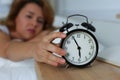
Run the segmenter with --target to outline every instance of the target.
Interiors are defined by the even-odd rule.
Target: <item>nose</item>
[[[31,22],[32,26],[36,27],[37,25],[37,21],[36,20],[32,20]]]

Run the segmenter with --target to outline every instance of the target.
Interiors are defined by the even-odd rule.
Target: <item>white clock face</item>
[[[62,48],[66,50],[67,54],[64,56],[67,61],[74,65],[83,65],[88,63],[96,57],[96,47],[97,49],[96,43],[94,39],[91,35],[84,31],[77,30],[73,32],[72,32],[64,39],[63,43]]]

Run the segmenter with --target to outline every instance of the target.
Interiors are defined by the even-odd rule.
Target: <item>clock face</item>
[[[67,53],[64,57],[68,63],[72,64],[73,65],[80,66],[84,66],[90,64],[92,62],[93,62],[97,55],[98,49],[98,44],[96,39],[93,34],[92,34],[88,31],[81,29],[75,29],[77,30],[72,30],[72,31],[68,33],[66,38],[62,40],[62,42],[61,47],[66,50]]]

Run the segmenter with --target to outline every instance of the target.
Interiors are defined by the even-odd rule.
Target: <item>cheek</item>
[[[36,28],[36,32],[37,34],[43,30],[43,28],[44,27],[40,26]]]
[[[16,25],[16,30],[19,31],[23,29],[26,24],[26,20],[25,20],[21,18],[17,17],[15,21]]]

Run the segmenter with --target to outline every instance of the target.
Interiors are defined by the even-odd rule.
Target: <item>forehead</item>
[[[24,13],[29,12],[31,12],[35,14],[36,15],[43,16],[43,12],[41,7],[35,3],[29,3],[27,4],[22,8],[20,12]]]

